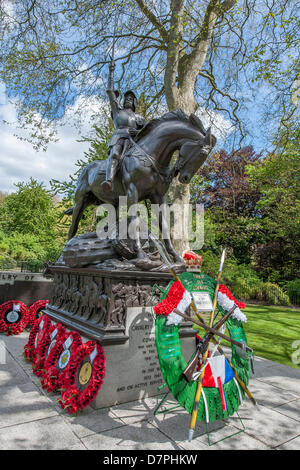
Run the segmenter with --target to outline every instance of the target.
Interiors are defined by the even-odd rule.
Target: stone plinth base
[[[155,320],[154,315],[151,311],[151,305],[155,305],[160,299],[162,292],[172,278],[171,274],[163,273],[108,271],[98,269],[78,268],[71,268],[55,266],[50,268],[54,277],[52,294],[45,313],[55,322],[63,323],[67,329],[78,331],[81,335],[84,341],[92,339],[98,341],[103,346],[106,357],[106,375],[102,387],[93,403],[94,407],[101,408],[138,399],[143,397],[158,395],[157,387],[163,383],[157,356],[155,341]],[[181,331],[184,356],[189,359],[193,352],[195,346],[192,338],[195,334],[189,322],[182,322]]]
[[[106,358],[106,374],[102,387],[92,405],[95,408],[103,408],[118,404],[158,395],[158,387],[164,383],[159,364],[155,343],[155,320],[150,307],[136,307],[127,309],[127,317],[126,334],[129,339],[125,344],[119,345],[109,345],[104,346]],[[184,355],[186,359],[189,359],[195,350],[195,344],[193,338],[186,336],[188,331],[185,331],[185,336],[181,340]]]
[[[99,341],[102,345],[111,344],[120,344],[128,341],[128,334],[126,333],[127,309],[135,307],[145,307],[158,302],[162,292],[173,277],[168,273],[155,273],[151,272],[107,270],[84,268],[71,268],[59,266],[52,266],[50,271],[54,278],[49,303],[45,312],[54,321],[63,323],[68,328],[77,331],[85,337]]]

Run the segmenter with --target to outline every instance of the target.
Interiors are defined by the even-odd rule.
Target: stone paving
[[[255,376],[251,379],[249,387],[260,405],[256,409],[247,397],[238,412],[246,428],[245,432],[234,435],[241,427],[240,421],[236,415],[228,420],[210,424],[209,429],[211,443],[230,437],[212,446],[209,446],[205,427],[202,423],[198,423],[192,442],[188,442],[187,438],[190,416],[180,408],[171,412],[154,416],[153,412],[159,401],[158,397],[147,398],[143,400],[114,406],[99,410],[88,407],[76,416],[70,416],[57,405],[57,394],[49,394],[43,391],[40,385],[40,379],[32,373],[31,364],[24,360],[22,354],[29,334],[25,332],[17,336],[0,335],[0,346],[5,344],[5,354],[2,347],[0,358],[0,449],[18,450],[27,449],[54,450],[58,449],[81,450],[196,450],[237,449],[266,450],[271,449],[300,450],[300,369],[290,368],[277,363],[260,358],[255,359]],[[171,400],[168,405],[173,405]]]

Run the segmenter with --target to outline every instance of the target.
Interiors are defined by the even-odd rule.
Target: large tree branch
[[[168,43],[168,34],[163,25],[158,19],[151,11],[144,2],[144,0],[136,0],[136,2],[139,7],[141,11],[157,29],[159,32],[161,37],[166,44]]]
[[[194,88],[197,77],[203,66],[214,30],[218,18],[233,7],[237,0],[226,0],[222,2],[219,0],[210,0],[205,12],[204,18],[199,32],[195,40],[191,53],[182,56],[179,63],[178,74],[178,85],[185,93],[190,87]]]

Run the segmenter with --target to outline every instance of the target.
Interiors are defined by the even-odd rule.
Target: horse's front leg
[[[140,220],[137,212],[138,210],[138,191],[136,187],[133,183],[130,183],[127,193],[128,203],[129,216],[128,218],[129,222],[128,229],[128,234],[129,238],[135,240],[135,250],[137,254],[137,258],[148,258],[142,248],[140,234]]]

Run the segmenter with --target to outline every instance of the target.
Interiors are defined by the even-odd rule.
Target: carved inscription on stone
[[[142,308],[131,308],[127,311],[129,324],[128,330],[129,338],[129,348],[127,356],[128,361],[127,378],[117,389],[117,393],[125,394],[126,395],[131,392],[135,394],[135,396],[139,396],[142,391],[152,394],[156,392],[157,388],[162,382],[162,377],[157,356],[155,341],[155,323],[153,315],[149,306]]]

